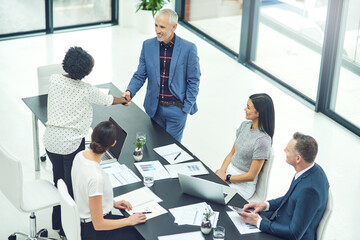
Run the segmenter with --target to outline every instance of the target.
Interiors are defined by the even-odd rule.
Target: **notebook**
[[[105,154],[104,155],[101,161],[101,164],[113,162],[118,160],[119,157],[127,136],[127,134],[119,125],[114,119],[110,117],[109,120],[112,124],[113,123],[116,128],[117,133],[116,136],[116,143],[113,147],[109,148]]]
[[[183,192],[187,194],[215,202],[220,204],[225,205],[234,197],[237,192],[237,190],[230,187],[206,180],[178,173],[180,185]]]

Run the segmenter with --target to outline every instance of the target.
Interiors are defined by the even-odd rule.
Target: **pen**
[[[174,159],[175,161],[181,154],[181,152],[179,152]]]
[[[144,212],[140,212],[138,213],[147,214],[151,214],[153,212],[149,211],[142,211]]]

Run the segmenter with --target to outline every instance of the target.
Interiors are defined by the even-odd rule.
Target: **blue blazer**
[[[176,35],[176,37],[170,65],[169,80],[169,89],[172,94],[184,104],[183,112],[193,114],[197,112],[196,98],[199,90],[200,74],[199,59],[197,55],[197,48],[194,44],[181,38]],[[137,92],[143,85],[148,78],[147,89],[144,104],[145,110],[150,117],[154,117],[159,103],[160,83],[160,44],[156,37],[155,38],[149,39],[143,42],[138,68],[134,74],[127,88],[131,93],[131,97],[135,96]]]
[[[274,221],[262,220],[260,226],[260,230],[287,239],[293,239],[312,240],[316,239],[316,233],[319,223],[323,216],[327,204],[328,198],[329,184],[326,176],[323,170],[319,165],[315,164],[311,169],[307,171],[292,183],[288,191],[285,196],[269,201],[270,207],[269,212],[263,212],[265,216],[270,217],[274,211],[281,206]]]

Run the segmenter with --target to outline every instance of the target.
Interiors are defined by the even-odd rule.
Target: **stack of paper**
[[[159,197],[155,195],[152,191],[145,187],[143,187],[119,196],[115,197],[114,200],[117,201],[125,200],[129,202],[132,206],[132,211],[125,210],[131,215],[134,213],[142,213],[146,214],[147,220],[148,220],[157,216],[167,213],[167,210],[162,207],[157,203],[161,201],[162,201]]]
[[[227,213],[234,224],[240,233],[241,234],[247,234],[252,233],[261,232],[256,226],[245,223],[242,217],[235,211],[228,211]]]
[[[210,205],[209,206],[206,202],[203,202],[195,204],[169,209],[169,210],[174,217],[175,218],[175,222],[179,225],[186,225],[184,224],[191,225],[200,226],[206,209],[211,211],[213,212]],[[220,212],[214,212],[214,213],[210,218],[211,223],[213,227],[216,227],[218,219],[219,213]]]
[[[133,183],[141,181],[141,179],[132,171],[126,165],[122,164],[119,164],[116,160],[116,162],[109,163],[101,165],[104,171],[109,175],[111,183],[113,188]]]
[[[191,162],[176,164],[170,165],[166,165],[164,166],[169,173],[172,178],[178,178],[178,173],[182,173],[183,174],[192,176],[203,175],[208,174],[208,171],[200,161],[195,161],[197,162]]]
[[[166,145],[161,147],[155,148],[154,147],[154,151],[167,160],[170,164],[174,164],[194,159],[189,154],[174,143],[175,144]]]

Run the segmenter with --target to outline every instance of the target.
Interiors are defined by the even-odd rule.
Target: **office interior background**
[[[357,239],[356,223],[360,212],[357,201],[360,196],[359,166],[360,162],[356,152],[360,149],[360,38],[360,1],[355,0],[177,0],[165,5],[178,11],[180,23],[175,33],[197,45],[202,75],[198,100],[199,112],[188,119],[182,144],[214,171],[218,169],[231,148],[235,138],[235,131],[245,118],[244,109],[249,95],[260,92],[266,92],[273,98],[276,112],[276,126],[273,147],[275,151],[275,161],[271,172],[268,199],[286,194],[295,170],[286,163],[283,150],[295,130],[314,136],[319,144],[319,153],[316,160],[327,173],[334,198],[334,209],[325,234],[325,239]],[[0,99],[1,125],[0,144],[22,161],[25,179],[42,178],[52,180],[51,161],[42,162],[40,172],[34,172],[31,112],[20,99],[38,94],[37,67],[61,62],[67,49],[72,46],[81,46],[95,58],[95,70],[84,80],[93,84],[112,82],[120,89],[124,91],[137,65],[143,40],[156,36],[152,27],[145,32],[137,26],[136,0],[0,0],[0,76],[1,90]],[[28,231],[28,214],[19,213],[0,192],[0,238],[5,239],[14,231]],[[57,233],[51,230],[51,209],[37,212],[38,228],[47,227],[51,237],[59,238]],[[134,103],[142,107],[145,91],[144,86],[134,99]],[[44,127],[40,127],[40,141]]]

